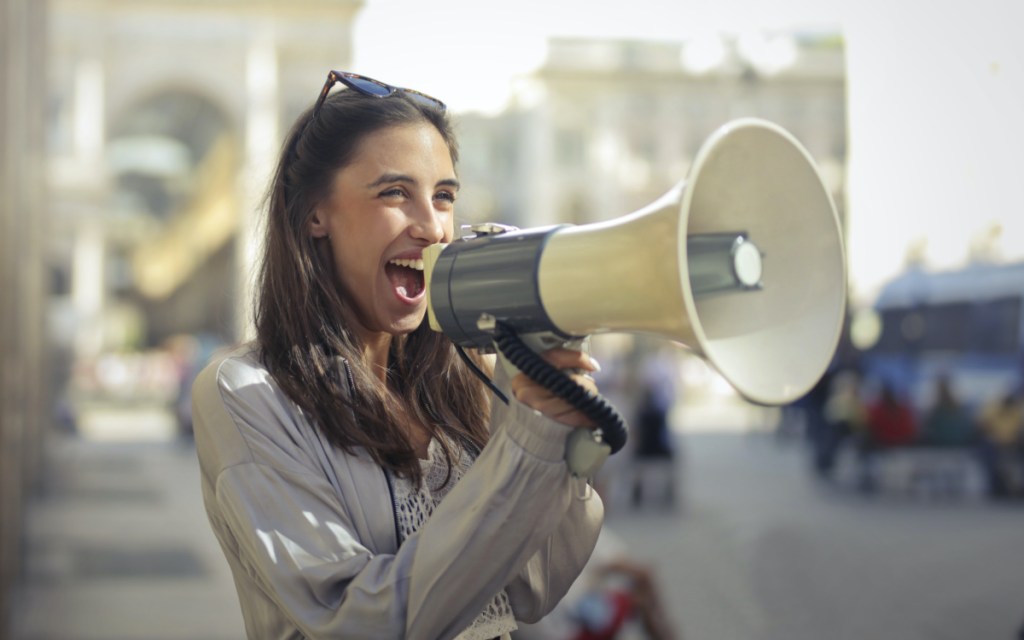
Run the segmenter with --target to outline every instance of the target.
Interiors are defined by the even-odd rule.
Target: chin
[[[424,324],[425,315],[424,311],[401,318],[393,323],[389,332],[395,335],[406,335],[412,333]]]

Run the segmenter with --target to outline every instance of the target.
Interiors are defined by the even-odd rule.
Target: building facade
[[[363,0],[52,0],[50,24],[52,43],[48,123],[54,205],[50,264],[65,287],[56,293],[54,315],[66,347],[81,357],[111,349],[151,347],[177,333],[213,333],[230,342],[244,332],[246,320],[242,306],[254,242],[254,220],[286,127],[314,99],[327,70],[349,63],[352,53],[351,28]]]
[[[352,26],[363,0],[0,0],[0,303],[0,615],[0,629],[6,629],[10,589],[22,567],[23,512],[36,484],[46,475],[46,443],[63,419],[64,396],[73,366],[103,353],[147,349],[177,334],[215,334],[222,342],[239,339],[247,325],[242,305],[254,246],[255,217],[286,126],[314,99],[329,69],[347,66],[352,56]]]
[[[46,2],[31,0],[0,0],[0,185],[0,629],[5,629],[9,612],[8,594],[20,571],[22,514],[26,498],[38,478],[46,410],[48,373],[44,334],[47,284],[43,261],[46,227],[44,127],[46,48]]]
[[[495,120],[468,116],[463,123],[467,160],[462,167],[464,182],[473,186],[470,216],[493,218],[526,227],[562,222],[587,223],[624,215],[644,206],[684,178],[701,145],[719,127],[738,117],[758,117],[773,121],[793,133],[815,159],[842,215],[846,158],[846,86],[843,41],[836,35],[788,35],[766,36],[759,51],[747,41],[722,39],[707,53],[708,43],[561,39],[550,41],[547,63],[522,85],[519,103]]]

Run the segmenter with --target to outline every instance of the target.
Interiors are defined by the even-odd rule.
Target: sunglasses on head
[[[316,118],[332,87],[339,82],[350,88],[364,95],[380,98],[384,98],[399,92],[405,94],[411,99],[425,105],[442,110],[446,110],[446,106],[442,101],[418,91],[394,86],[362,75],[346,72],[331,70],[314,107],[312,117]]]

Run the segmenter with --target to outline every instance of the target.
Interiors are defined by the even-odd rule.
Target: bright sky
[[[543,64],[547,38],[571,36],[648,39],[674,41],[715,32],[739,33],[747,30],[786,29],[794,27],[835,29],[839,23],[839,0],[775,0],[769,3],[756,0],[619,0],[600,2],[596,0],[518,0],[514,1],[460,0],[368,0],[356,24],[356,68],[367,75],[418,88],[442,98],[458,111],[499,109],[509,88],[510,78],[528,73]]]
[[[956,266],[965,260],[971,241],[996,225],[1002,229],[1002,247],[1007,258],[1024,260],[1024,180],[1018,175],[1024,165],[1024,41],[1018,29],[1024,22],[1024,3],[1019,0],[858,0],[633,0],[611,3],[588,0],[521,0],[514,2],[488,2],[481,0],[369,0],[356,25],[356,68],[362,73],[438,95],[458,111],[500,109],[513,79],[528,73],[543,63],[546,39],[555,36],[577,36],[681,40],[716,32],[734,34],[760,30],[841,30],[847,42],[850,141],[849,192],[849,262],[856,295],[867,296],[901,268],[908,246],[924,243],[926,259],[936,267]]]

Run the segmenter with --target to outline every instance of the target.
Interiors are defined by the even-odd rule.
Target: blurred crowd
[[[951,377],[941,375],[934,378],[930,402],[923,408],[917,408],[903,391],[889,381],[867,379],[854,369],[840,369],[826,374],[815,388],[785,412],[783,420],[802,422],[812,454],[812,469],[822,479],[834,479],[838,461],[844,452],[852,452],[858,462],[857,487],[867,493],[880,489],[879,462],[885,455],[896,452],[917,458],[917,475],[941,484],[942,489],[955,492],[964,479],[965,465],[973,465],[980,470],[986,495],[996,499],[1024,497],[1024,389],[1016,387],[973,407],[960,400]],[[937,471],[935,461],[953,459],[948,455],[942,458],[943,451],[957,454],[959,466]]]
[[[57,408],[57,422],[65,431],[84,435],[83,422],[91,410],[98,406],[117,407],[125,411],[137,411],[146,407],[166,413],[174,428],[174,435],[186,439],[191,438],[191,386],[195,377],[205,364],[224,344],[218,337],[202,334],[175,334],[156,347],[144,349],[127,349],[107,351],[90,358],[82,358],[71,363],[67,379],[60,382],[63,386]],[[123,436],[131,438],[130,433]]]

